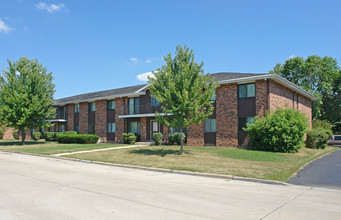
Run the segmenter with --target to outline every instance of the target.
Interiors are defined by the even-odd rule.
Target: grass
[[[21,141],[15,140],[0,140],[0,150],[7,150],[17,152],[22,152],[40,154],[48,155],[62,153],[76,152],[77,151],[87,150],[114,147],[121,146],[123,145],[115,144],[61,144],[57,142],[47,142],[27,141],[24,146],[23,144],[22,146]]]
[[[164,168],[174,170],[180,170],[231,175],[281,181],[285,181],[303,166],[313,160],[323,155],[338,149],[329,147],[323,150],[303,148],[299,153],[294,154],[282,153],[278,153],[232,148],[202,147],[196,147],[184,146],[184,154],[179,155],[179,146],[145,146],[131,149],[110,150],[101,152],[95,152],[70,155],[66,156],[74,158],[123,164],[135,165],[149,167]]]

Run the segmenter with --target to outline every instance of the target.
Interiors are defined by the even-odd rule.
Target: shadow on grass
[[[0,146],[14,146],[12,145],[18,146],[22,146],[22,142],[20,141],[1,141],[0,144]],[[32,145],[45,144],[45,142],[28,141],[25,141],[25,145]]]
[[[129,153],[145,155],[155,155],[163,157],[167,155],[180,155],[179,152],[179,150],[155,149],[139,149],[137,150],[131,150]],[[183,154],[189,154],[189,152],[185,151],[184,150]]]

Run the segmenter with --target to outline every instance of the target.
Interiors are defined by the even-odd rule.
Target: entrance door
[[[156,133],[160,132],[160,124],[155,120],[151,120],[150,123],[150,140],[153,140],[153,134]]]

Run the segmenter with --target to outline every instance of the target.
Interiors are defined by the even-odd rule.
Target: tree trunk
[[[183,133],[182,128],[181,126],[180,129],[180,137],[181,143],[180,154],[184,153],[183,152],[183,138],[182,131]]]
[[[25,145],[25,138],[26,134],[25,133],[27,132],[23,131],[21,132],[22,134],[22,145]]]

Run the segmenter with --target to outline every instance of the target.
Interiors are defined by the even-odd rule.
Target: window
[[[115,123],[108,123],[108,133],[114,133],[115,131]]]
[[[206,121],[205,119],[204,126],[204,131],[207,132],[216,132],[216,119],[207,119]]]
[[[238,126],[239,131],[245,131],[242,129],[247,127],[247,123],[251,124],[252,123],[254,122],[254,117],[241,117],[240,119],[239,117]]]
[[[59,132],[63,132],[64,134],[65,130],[65,124],[59,124]]]
[[[214,90],[213,97],[209,100],[211,101],[215,101],[216,99],[216,90]]]
[[[140,106],[140,98],[129,98],[129,114],[139,114]]]
[[[96,107],[95,102],[91,102],[90,104],[89,102],[89,111],[91,112],[95,112],[96,111]]]
[[[337,135],[335,137],[334,135],[334,140],[341,140],[341,136]]]
[[[170,127],[169,129],[169,133],[172,134],[176,133],[176,132],[180,133],[180,128],[174,128]],[[185,128],[183,128],[183,132],[187,137],[187,129]]]
[[[114,110],[115,108],[115,100],[112,100],[108,101],[108,110]]]
[[[51,126],[53,127],[50,127],[50,132],[55,132],[55,126]]]
[[[88,134],[95,134],[95,124],[93,123],[89,123],[88,126]]]
[[[156,98],[152,97],[151,98],[151,105],[154,106],[160,106],[160,102],[159,101],[158,102]]]
[[[46,132],[46,128],[41,128],[41,132]]]
[[[251,84],[247,84],[239,85],[238,88],[238,95],[239,93],[238,97],[240,98],[244,98],[255,97],[255,84],[253,83]]]
[[[129,122],[128,125],[128,133],[134,133],[139,135],[140,133],[140,122],[136,121],[131,121],[133,122]]]
[[[74,110],[75,113],[79,113],[79,104],[75,104],[74,108],[75,112]]]
[[[79,124],[74,124],[74,132],[75,130],[78,134],[79,132]]]

